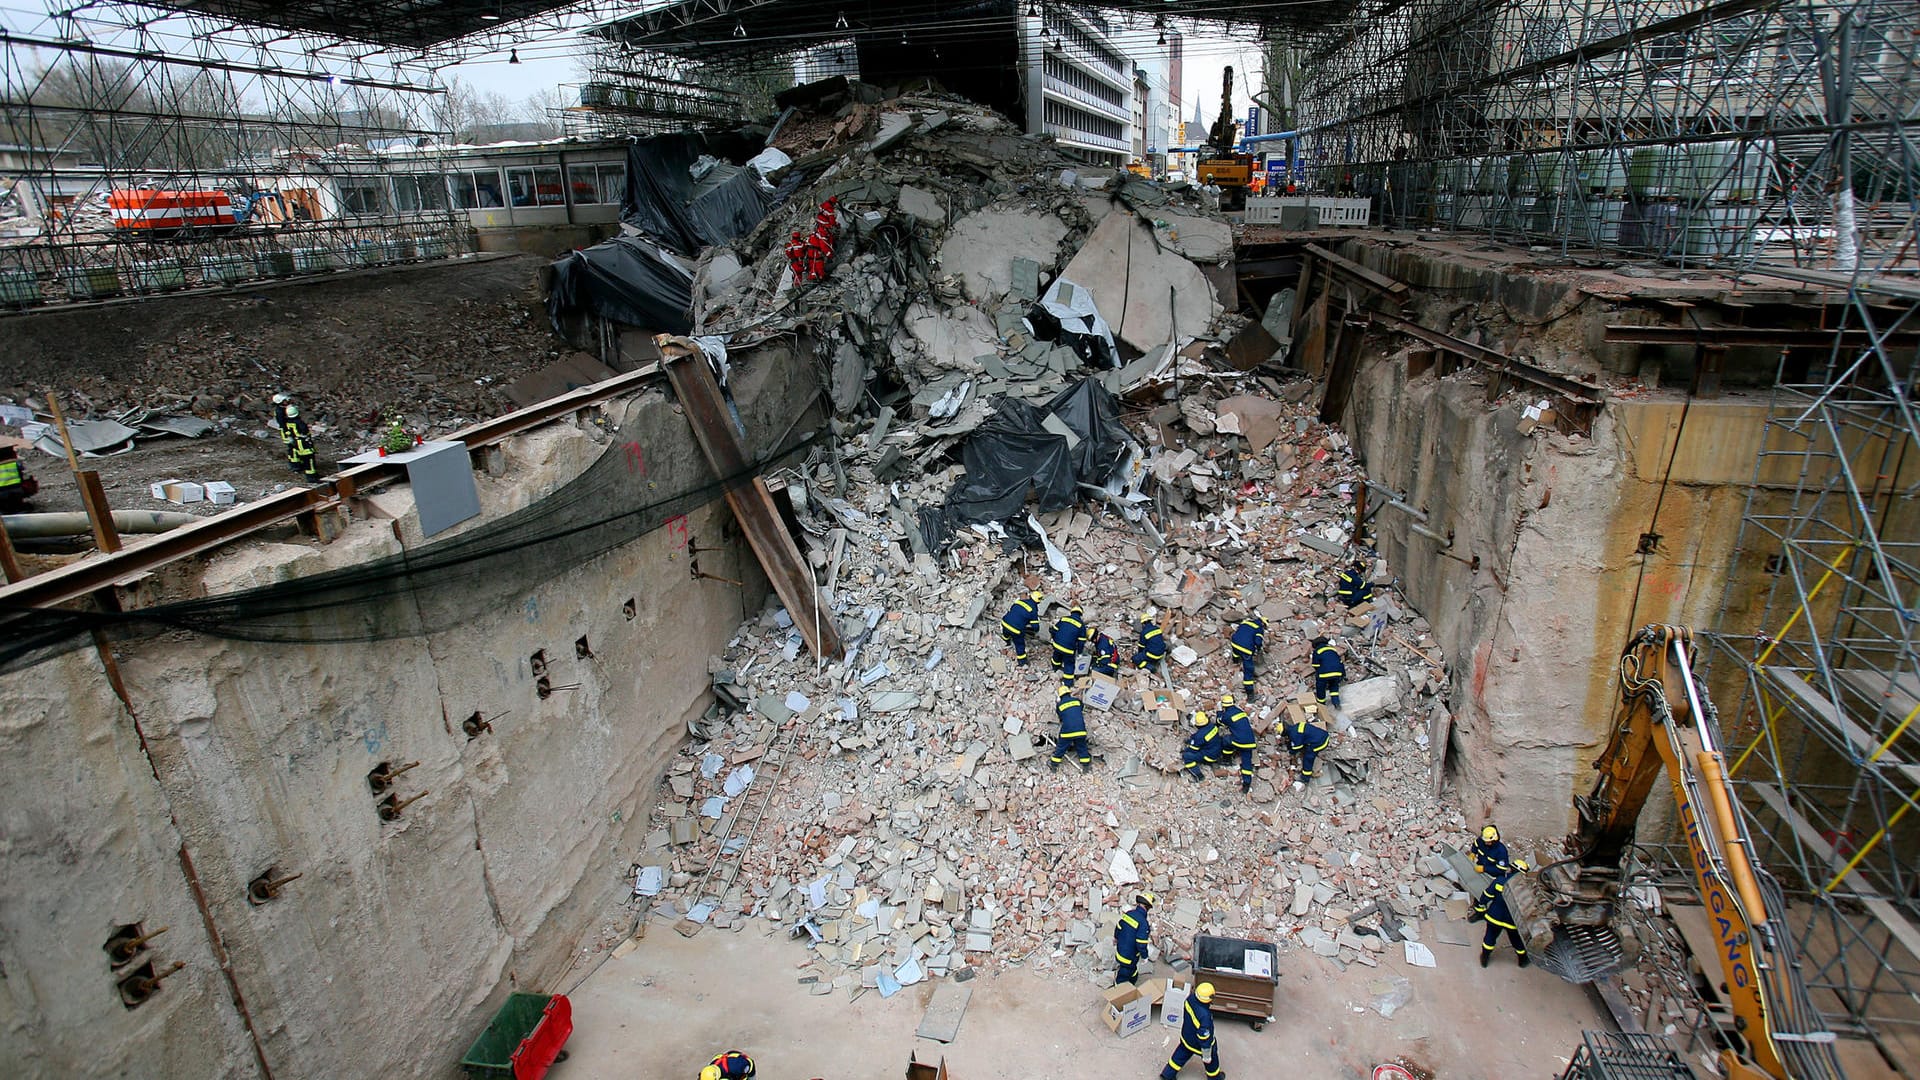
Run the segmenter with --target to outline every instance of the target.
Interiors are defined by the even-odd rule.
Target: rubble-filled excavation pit
[[[261,310],[212,298],[183,349],[210,367],[150,406],[211,420],[241,487],[234,507],[173,506],[166,485],[219,479],[193,440],[139,429],[128,453],[79,463],[111,474],[113,510],[203,514],[95,551],[87,526],[15,543],[0,606],[0,749],[13,765],[0,794],[0,1039],[18,1076],[451,1077],[512,993],[567,996],[573,1030],[554,1078],[694,1076],[722,1050],[744,1049],[764,1077],[880,1077],[941,1060],[955,1079],[1151,1075],[1182,1042],[1183,996],[1201,980],[1272,981],[1269,1012],[1219,992],[1219,1064],[1233,1076],[1559,1077],[1592,1032],[1698,1023],[1635,964],[1652,946],[1621,933],[1619,965],[1597,985],[1533,937],[1530,967],[1473,912],[1495,884],[1468,853],[1486,825],[1535,869],[1558,860],[1616,720],[1620,652],[1642,626],[1745,618],[1770,568],[1735,555],[1778,349],[1724,349],[1703,394],[1697,352],[1614,332],[1668,326],[1677,312],[1815,304],[1810,284],[1616,270],[1404,232],[1253,230],[1206,206],[1197,190],[1069,164],[985,109],[930,94],[847,109],[840,124],[796,123],[785,147],[807,176],[756,225],[667,258],[691,271],[686,323],[641,325],[631,299],[594,292],[607,244],[559,261],[553,337],[532,354],[534,262],[493,259],[333,280],[326,320],[352,348],[351,370],[251,353],[240,333]],[[0,320],[0,338],[51,358],[1,390],[49,509],[92,508],[50,429],[46,391],[89,395],[73,421],[123,419],[148,373],[96,362],[62,382],[56,314]],[[325,469],[313,485],[286,468],[271,396],[312,401]],[[378,323],[382,289],[464,290],[458,319]],[[811,226],[829,198],[838,244],[818,281],[789,264],[784,236]],[[1115,986],[1116,931],[1152,895],[1132,1008]],[[1272,945],[1270,974],[1197,956],[1201,937]],[[95,335],[153,319],[143,301],[98,307]],[[1643,843],[1670,839],[1675,807],[1655,797],[1638,824]],[[419,439],[378,451],[392,414]]]

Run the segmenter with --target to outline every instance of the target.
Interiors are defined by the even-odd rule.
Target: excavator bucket
[[[1626,967],[1626,960],[1617,931],[1609,927],[1573,926],[1558,926],[1553,928],[1549,942],[1543,947],[1530,944],[1529,950],[1537,966],[1576,984],[1591,983],[1616,973]]]

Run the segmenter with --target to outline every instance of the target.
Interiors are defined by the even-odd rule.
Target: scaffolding
[[[1787,2],[1783,0],[1380,0],[1347,21],[1302,38],[1299,179],[1309,190],[1374,197],[1378,219],[1390,225],[1461,232],[1571,251],[1601,249],[1688,265],[1916,266],[1913,233],[1920,77],[1916,51],[1920,9],[1906,0]]]
[[[445,175],[444,155],[452,125],[448,94],[422,53],[268,28],[191,12],[106,3],[0,10],[0,308],[164,291],[447,256],[460,252],[465,236]]]

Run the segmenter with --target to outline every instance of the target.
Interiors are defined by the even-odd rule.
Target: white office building
[[[1111,40],[1105,22],[1094,13],[1048,6],[1035,16],[1022,16],[1018,24],[1025,72],[1028,132],[1051,134],[1060,146],[1094,164],[1124,166],[1134,155],[1134,91],[1136,66]]]

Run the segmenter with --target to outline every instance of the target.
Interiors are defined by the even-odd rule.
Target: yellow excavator
[[[1221,111],[1201,148],[1203,155],[1196,169],[1197,180],[1203,184],[1213,184],[1221,190],[1221,210],[1244,209],[1252,174],[1252,156],[1238,151],[1236,125],[1232,104],[1233,67],[1224,69]]]
[[[1619,661],[1620,694],[1610,738],[1594,766],[1600,774],[1590,794],[1575,798],[1579,826],[1566,842],[1570,857],[1544,865],[1519,891],[1529,936],[1550,937],[1545,951],[1562,955],[1614,932],[1608,925],[1623,901],[1622,861],[1632,846],[1636,822],[1662,769],[1668,777],[1700,897],[1709,919],[1734,1030],[1725,1032],[1719,1066],[1729,1080],[1844,1080],[1833,1039],[1803,984],[1782,890],[1773,876],[1749,857],[1751,845],[1719,745],[1717,714],[1692,669],[1692,634],[1685,628],[1650,624],[1629,641]]]

